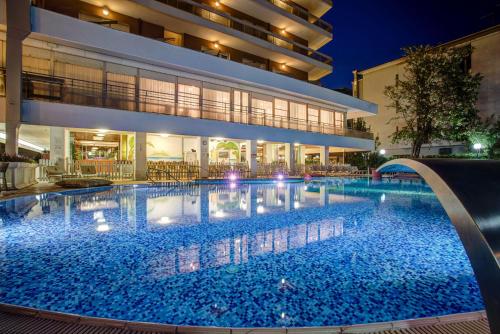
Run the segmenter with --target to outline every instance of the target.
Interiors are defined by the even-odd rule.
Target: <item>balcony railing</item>
[[[139,89],[134,85],[111,81],[105,83],[88,81],[64,77],[50,76],[31,73],[23,73],[23,98],[30,100],[39,100],[88,106],[103,107],[132,111],[156,113],[175,116],[196,118],[244,124],[265,126],[334,135],[373,139],[372,133],[337,127],[330,124],[275,115],[258,108],[239,105],[204,99],[197,95],[182,93],[175,94]]]
[[[289,49],[316,60],[329,65],[332,63],[332,58],[327,55],[300,44],[288,38],[272,32],[264,28],[241,19],[236,18],[229,14],[211,7],[207,5],[190,0],[157,0],[157,1],[203,18],[222,25],[245,33],[287,49]]]
[[[281,0],[267,0],[267,1],[280,8],[315,25],[318,27],[331,33],[333,29],[331,24],[321,19],[301,8],[289,2]]]

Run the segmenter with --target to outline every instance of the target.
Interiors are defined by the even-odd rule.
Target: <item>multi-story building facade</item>
[[[340,162],[343,151],[368,150],[373,146],[372,134],[348,129],[346,119],[377,114],[377,105],[318,86],[313,83],[332,71],[332,58],[316,50],[332,40],[332,26],[319,18],[333,6],[330,0],[250,0],[246,1],[226,0],[32,0],[1,0],[0,31],[1,66],[4,70],[0,100],[0,119],[5,129],[5,148],[7,153],[16,153],[19,147],[49,152],[51,162],[79,160],[129,160],[135,163],[137,178],[144,178],[148,160],[197,161],[204,177],[210,163],[247,163],[254,176],[259,163],[286,162],[290,168],[305,161],[307,155],[318,155],[321,163],[328,163],[329,158]]]
[[[404,80],[405,72],[405,57],[361,71],[354,71],[353,96],[375,103],[380,107],[377,116],[365,118],[367,125],[379,139],[380,145],[379,149],[383,149],[391,156],[408,156],[411,151],[411,145],[402,143],[392,144],[391,137],[399,123],[393,119],[396,117],[395,109],[386,107],[391,103],[384,94],[385,87],[393,85],[398,77]],[[470,44],[473,49],[471,59],[466,61],[472,73],[480,73],[483,77],[480,88],[477,105],[482,118],[487,118],[495,115],[500,120],[500,24],[493,27],[459,39],[440,45],[440,47],[451,47]],[[445,155],[464,152],[467,148],[461,142],[448,142],[439,141],[422,146],[421,156],[432,155]]]

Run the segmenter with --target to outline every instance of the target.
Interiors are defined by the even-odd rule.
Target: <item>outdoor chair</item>
[[[45,172],[49,182],[53,182],[61,180],[65,174],[65,173],[64,169],[58,166],[48,166],[45,168]]]
[[[98,175],[97,170],[95,165],[81,165],[80,168],[80,173],[82,177],[97,177]]]

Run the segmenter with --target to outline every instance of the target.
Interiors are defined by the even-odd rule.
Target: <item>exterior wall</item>
[[[480,73],[484,76],[481,85],[479,93],[478,107],[482,117],[489,117],[496,114],[500,120],[500,31],[477,39],[471,42],[474,49],[474,52],[472,56],[472,71],[475,73]]]
[[[150,23],[141,19],[110,11],[109,16],[103,17],[102,12],[102,7],[96,6],[83,1],[63,0],[44,0],[39,2],[40,7],[75,18],[79,18],[79,13],[117,22],[129,27],[129,32],[138,35],[158,40],[164,40],[164,27],[160,25]],[[292,67],[288,66],[281,68],[281,64],[272,61],[231,47],[220,45],[220,51],[230,54],[230,60],[242,63],[242,58],[246,58],[256,62],[264,64],[263,69],[286,75],[301,80],[308,81],[308,73]],[[218,8],[231,15],[249,22],[275,33],[281,33],[279,28],[228,7],[221,4]],[[208,49],[213,49],[213,42],[185,33],[183,37],[184,42],[183,46],[197,51],[201,51],[202,45]],[[303,45],[308,46],[307,40],[300,38],[289,33],[286,33],[285,37]],[[306,50],[297,47],[290,44],[290,49],[301,54],[307,55]],[[197,2],[210,5],[214,1],[198,0]],[[169,27],[168,21],[164,26],[175,31],[175,27]]]
[[[60,43],[86,49],[78,55],[90,57],[97,52],[116,57],[123,63],[135,63],[139,61],[144,64],[144,68],[154,70],[161,67],[163,72],[173,74],[181,72],[183,76],[200,74],[208,80],[224,85],[231,83],[235,85],[247,85],[268,94],[275,92],[279,94],[286,94],[315,103],[325,104],[331,108],[343,108],[348,112],[359,112],[369,116],[378,112],[375,104],[308,83],[215,57],[129,34],[101,27],[95,24],[80,21],[55,13],[37,8],[32,8],[32,26],[33,36],[41,40]],[[68,29],[59,29],[62,25]]]
[[[396,116],[394,109],[388,108],[389,102],[388,98],[382,93],[386,86],[394,84],[396,75],[403,78],[404,72],[404,63],[399,63],[384,68],[377,71],[371,72],[363,75],[363,80],[358,83],[359,87],[360,98],[377,104],[379,108],[377,115],[365,118],[366,123],[373,133],[375,138],[378,137],[381,144],[380,148],[385,148],[390,155],[392,150],[399,150],[406,145],[392,144],[390,136],[394,131],[397,125],[389,121]]]
[[[396,75],[403,79],[405,74],[404,67],[404,59],[400,59],[360,72],[362,78],[357,83],[358,96],[362,99],[375,103],[379,105],[379,113],[375,116],[365,118],[367,125],[380,141],[380,149],[385,149],[388,155],[409,155],[412,147],[408,144],[392,144],[390,136],[395,131],[398,124],[395,120],[391,121],[396,115],[395,110],[388,107],[390,101],[384,94],[385,87],[395,83]],[[478,104],[480,115],[485,117],[495,115],[500,119],[500,31],[468,41],[474,48],[471,67],[472,73],[481,73],[484,77],[480,88]],[[450,142],[436,142],[431,145],[423,145],[421,152],[422,156],[439,154],[439,148],[451,148],[453,153],[461,153],[467,149],[462,143]]]

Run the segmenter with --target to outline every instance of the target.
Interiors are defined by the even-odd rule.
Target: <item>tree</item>
[[[495,148],[500,147],[500,120],[492,116],[482,121],[476,128],[472,129],[468,132],[468,142],[471,147],[475,144],[481,144],[482,150],[488,158],[495,158]]]
[[[389,108],[395,109],[397,115],[389,122],[397,122],[398,126],[392,136],[392,143],[406,142],[411,144],[412,148],[411,157],[419,157],[422,145],[430,143],[435,140],[466,141],[468,129],[475,128],[480,121],[476,105],[480,83],[482,78],[480,74],[471,74],[466,65],[472,53],[472,48],[468,46],[451,48],[433,48],[429,46],[417,46],[404,49],[406,58],[404,79],[397,78],[394,85],[386,87],[384,93],[390,100]]]

